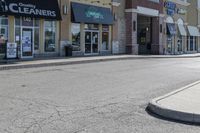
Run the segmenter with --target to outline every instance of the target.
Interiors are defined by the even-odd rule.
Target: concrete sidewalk
[[[195,123],[200,123],[200,81],[198,81],[194,83],[180,89],[161,97],[154,99],[149,103],[148,108],[150,111],[165,118],[167,118],[180,121]]]
[[[37,59],[22,61],[24,60],[16,60],[0,61],[0,70],[4,70],[17,69],[26,68],[41,67],[50,66],[67,65],[78,64],[89,63],[105,61],[124,60],[133,59],[137,59],[156,58],[191,58],[200,57],[200,53],[196,53],[198,54],[177,55],[120,55],[102,56],[85,57],[81,57],[61,58],[56,58],[46,59],[48,58],[42,59]]]

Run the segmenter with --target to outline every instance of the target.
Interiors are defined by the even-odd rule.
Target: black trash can
[[[74,48],[70,45],[66,46],[65,47],[65,56],[72,56],[72,50]]]

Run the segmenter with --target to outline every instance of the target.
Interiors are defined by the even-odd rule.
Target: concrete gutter
[[[90,63],[101,62],[110,61],[125,60],[144,59],[152,59],[171,58],[195,58],[200,57],[200,54],[194,54],[190,55],[149,55],[145,56],[135,55],[121,55],[105,56],[87,57],[82,57],[76,58],[78,57],[72,58],[62,58],[42,60],[24,61],[12,61],[14,60],[8,61],[0,61],[0,71],[3,70],[18,69],[29,68],[42,67],[53,66],[68,65],[81,64]]]

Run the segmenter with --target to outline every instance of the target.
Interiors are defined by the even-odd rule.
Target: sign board
[[[164,6],[166,9],[167,15],[173,16],[176,12],[176,4],[172,2],[168,1],[167,0],[164,4]]]
[[[56,0],[0,0],[0,15],[8,15],[28,17],[40,18],[57,20],[61,20],[60,7],[59,9],[58,1]]]
[[[7,54],[6,54],[8,59],[17,58],[17,43],[12,42],[8,42],[7,45]]]
[[[83,22],[84,23],[101,24],[106,24],[110,25],[113,24],[114,19],[112,14],[111,9],[107,8],[100,7],[96,6],[88,5],[72,2],[72,6],[73,18],[72,16],[73,20],[72,21],[79,23]]]

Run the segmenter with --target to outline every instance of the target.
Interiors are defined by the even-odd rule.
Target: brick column
[[[165,43],[164,30],[165,25],[164,20],[164,16],[160,16],[159,18],[159,53],[160,55],[165,54],[165,44],[164,41]],[[161,24],[163,26],[160,27]],[[160,29],[161,28],[163,29]],[[161,31],[163,32],[160,32]]]
[[[137,35],[137,13],[131,12],[126,12],[125,16],[126,18],[126,44],[127,42],[126,48],[126,52],[129,54],[133,54],[137,55],[138,53]],[[134,21],[135,23],[135,31],[134,28]]]
[[[160,38],[159,34],[160,36],[159,31],[159,18],[157,17],[153,17],[152,20],[152,46],[151,53],[156,55],[159,54],[159,46],[160,48],[159,43],[159,38]]]

